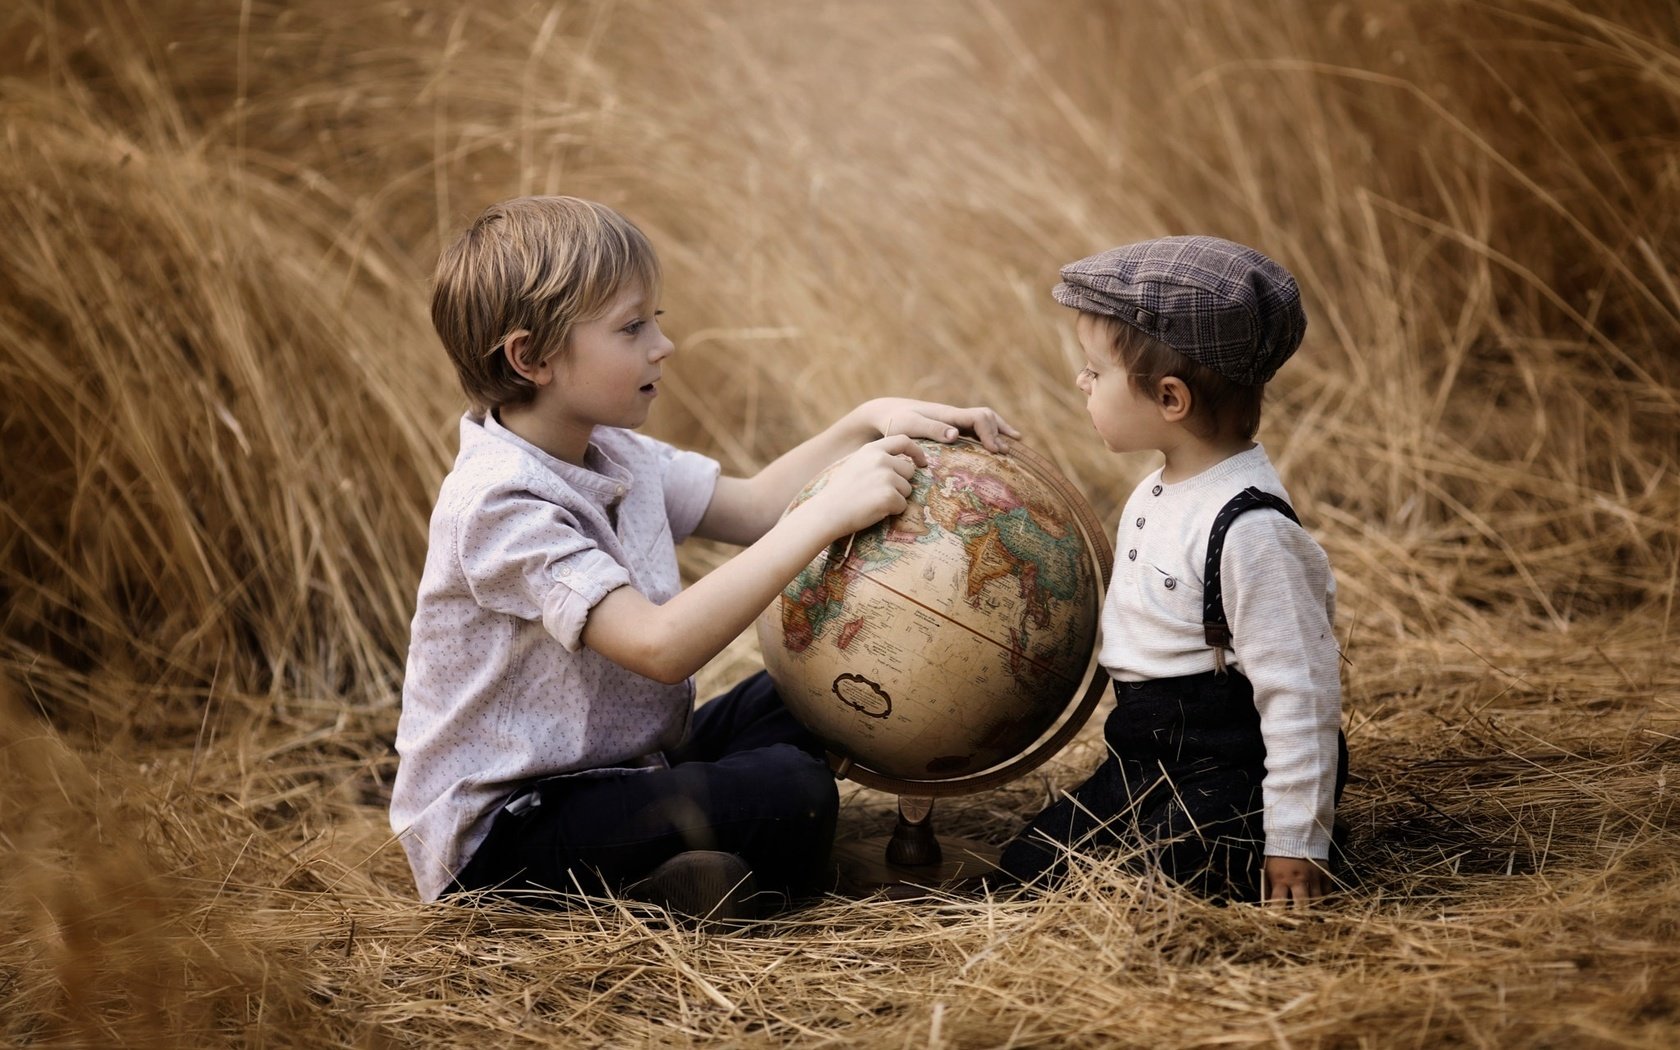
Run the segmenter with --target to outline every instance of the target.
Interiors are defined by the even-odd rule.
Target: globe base
[[[932,890],[957,891],[997,870],[998,849],[981,840],[965,838],[939,839],[934,832],[932,818],[933,798],[900,796],[897,823],[892,834],[838,843],[834,847],[836,891],[844,896],[868,896],[884,892],[889,899],[908,899],[923,896]]]
[[[998,849],[979,839],[952,838],[942,839],[944,859],[935,864],[910,868],[889,863],[884,853],[892,837],[883,835],[837,843],[834,848],[836,875],[835,893],[848,897],[867,897],[880,893],[893,900],[922,898],[933,891],[959,892],[976,884],[986,876],[997,871]]]

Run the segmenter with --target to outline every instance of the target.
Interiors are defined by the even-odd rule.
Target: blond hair
[[[502,351],[507,341],[522,330],[531,334],[521,362],[533,366],[565,352],[573,325],[599,317],[625,287],[639,286],[652,302],[658,299],[661,275],[657,257],[642,231],[614,210],[596,202],[561,196],[521,197],[488,207],[441,255],[435,272],[431,309],[433,324],[454,365],[466,395],[478,410],[527,401],[537,388],[511,365]]]

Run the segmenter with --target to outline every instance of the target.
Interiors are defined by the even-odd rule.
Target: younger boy
[[[1266,451],[1255,442],[1264,385],[1299,345],[1306,323],[1295,280],[1282,267],[1253,249],[1213,237],[1167,237],[1117,248],[1065,266],[1052,294],[1077,311],[1076,332],[1087,362],[1077,379],[1093,426],[1111,452],[1159,451],[1165,463],[1135,488],[1120,519],[1113,576],[1103,609],[1100,662],[1114,680],[1115,706],[1103,729],[1110,754],[1087,781],[1039,814],[1004,850],[1001,866],[1024,881],[1059,870],[1070,847],[1123,846],[1206,896],[1304,903],[1327,892],[1333,815],[1347,772],[1340,728],[1339,652],[1333,632],[1335,582],[1325,552],[1298,523]]]
[[[674,347],[659,328],[660,266],[642,232],[604,205],[565,197],[536,197],[491,206],[441,255],[432,304],[433,321],[473,407],[460,422],[460,452],[438,495],[413,625],[396,745],[400,756],[390,814],[425,900],[461,890],[487,890],[552,904],[555,893],[618,891],[695,917],[750,918],[762,907],[755,887],[784,899],[820,890],[837,810],[837,792],[817,741],[792,719],[762,671],[694,712],[694,673],[745,629],[811,559],[836,539],[905,509],[914,470],[927,460],[912,438],[952,441],[963,428],[997,451],[1015,431],[990,410],[890,399],[867,402],[749,478],[720,477],[717,461],[635,433],[648,416]],[[692,534],[747,546],[745,551],[682,590],[674,544]],[[791,497],[815,472],[842,458],[819,493],[783,516]]]

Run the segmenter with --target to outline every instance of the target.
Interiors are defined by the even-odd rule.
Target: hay
[[[1669,1046],[1678,1038],[1680,667],[1672,657],[1680,546],[1679,28],[1660,1],[1297,5],[759,4],[228,5],[176,0],[148,7],[26,5],[0,16],[0,425],[7,465],[0,478],[0,821],[0,1039],[19,1045],[1282,1045]],[[1091,857],[1051,896],[822,903],[739,935],[688,932],[610,901],[563,913],[417,904],[385,821],[401,663],[431,497],[451,454],[459,398],[424,318],[425,277],[440,239],[489,200],[532,190],[574,192],[618,204],[649,230],[665,261],[675,364],[651,430],[749,470],[860,397],[900,391],[1003,408],[1111,519],[1146,462],[1107,456],[1083,428],[1067,321],[1044,293],[1057,264],[1130,237],[1199,230],[1262,244],[1301,275],[1313,321],[1306,346],[1279,378],[1262,434],[1340,574],[1355,865],[1336,900],[1305,915],[1215,907]],[[1035,777],[940,806],[941,828],[996,841],[1096,760],[1094,729]],[[881,832],[892,800],[848,787],[842,834]],[[715,691],[756,665],[745,637],[702,675]],[[699,544],[684,568],[704,573],[724,552]]]

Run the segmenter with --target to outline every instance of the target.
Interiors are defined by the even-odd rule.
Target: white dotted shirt
[[[391,802],[391,825],[404,844],[421,898],[436,900],[483,839],[499,804],[520,784],[555,775],[636,765],[682,741],[695,700],[693,680],[668,686],[632,672],[581,646],[581,632],[590,609],[611,590],[629,584],[655,604],[670,600],[682,587],[674,545],[692,533],[710,503],[720,469],[716,461],[625,430],[597,427],[582,468],[554,458],[488,418],[469,414],[461,420],[459,456],[438,493],[412,629],[396,744],[400,759]]]
[[[1262,508],[1240,515],[1230,527],[1222,556],[1223,598],[1234,642],[1225,659],[1251,681],[1267,754],[1263,786],[1266,854],[1327,859],[1333,818],[1341,697],[1338,648],[1334,635],[1335,581],[1326,554],[1306,531],[1276,511]],[[1214,652],[1206,643],[1202,624],[1203,578],[1210,528],[1220,508],[1250,485],[1288,500],[1288,495],[1263,448],[1256,446],[1179,483],[1163,484],[1160,469],[1143,480],[1130,496],[1117,529],[1114,573],[1103,609],[1100,663],[1119,681],[1137,681],[1199,674],[1215,669]]]

